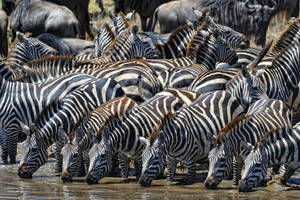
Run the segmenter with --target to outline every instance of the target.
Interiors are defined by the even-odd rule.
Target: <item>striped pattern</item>
[[[19,166],[18,175],[23,178],[31,178],[33,173],[42,165],[46,163],[48,155],[46,149],[52,144],[58,140],[58,130],[62,129],[67,133],[71,132],[75,124],[77,124],[85,114],[99,106],[105,102],[113,98],[125,95],[119,84],[115,81],[111,79],[97,79],[99,80],[94,80],[82,85],[78,88],[67,95],[61,101],[52,103],[48,108],[44,109],[40,117],[35,121],[36,127],[29,129],[29,135],[24,144],[23,156]]]
[[[202,95],[189,106],[181,110],[174,119],[171,118],[166,125],[162,127],[162,131],[148,143],[143,156],[143,169],[140,181],[139,181],[142,186],[149,186],[155,177],[162,171],[161,167],[163,166],[164,156],[167,156],[168,175],[167,179],[172,182],[178,161],[183,161],[188,169],[188,181],[192,182],[195,174],[196,166],[196,162],[205,161],[211,148],[213,136],[217,134],[226,124],[244,111],[244,108],[238,103],[237,99],[231,96],[230,94],[223,91],[217,91],[219,92],[207,93]]]
[[[274,131],[271,133],[266,134],[265,139],[260,142],[254,147],[250,147],[251,151],[245,161],[245,170],[242,176],[241,181],[239,185],[239,191],[245,192],[246,191],[250,191],[253,187],[257,187],[260,182],[265,178],[268,167],[275,165],[286,164],[289,170],[293,171],[290,173],[286,173],[284,179],[288,179],[299,166],[299,152],[300,124],[298,123],[288,130],[288,127]]]
[[[141,156],[144,146],[144,142],[138,137],[148,137],[155,129],[158,123],[169,113],[173,113],[177,110],[182,107],[186,99],[189,99],[188,103],[192,100],[188,98],[195,98],[197,95],[185,92],[170,90],[170,92],[163,91],[132,110],[122,121],[120,121],[116,128],[110,132],[103,132],[101,141],[99,144],[95,144],[90,151],[90,165],[88,175],[86,181],[90,184],[98,183],[98,180],[107,175],[111,169],[112,154],[118,153],[124,156],[126,155],[125,163],[121,166],[123,178],[126,180],[128,175],[128,168],[129,160],[132,159],[136,160],[138,167],[137,176],[138,178],[141,168]]]
[[[62,149],[63,163],[63,170],[61,178],[64,181],[71,181],[76,172],[80,174],[85,174],[85,171],[78,171],[81,164],[79,159],[83,156],[80,154],[87,154],[93,143],[93,140],[89,139],[94,136],[96,137],[101,134],[103,128],[109,123],[112,131],[114,129],[114,125],[113,121],[119,119],[137,105],[133,100],[127,97],[118,97],[120,98],[115,98],[103,104],[91,112],[85,117],[84,117],[77,128],[76,126],[69,135],[69,139],[68,143],[64,145]],[[88,168],[89,162],[85,163]],[[72,142],[72,137],[74,138]],[[96,138],[99,140],[101,138]]]
[[[216,147],[211,150],[209,154],[209,172],[204,185],[208,188],[216,188],[219,183],[233,170],[234,174],[234,184],[237,185],[239,181],[244,159],[248,152],[241,151],[240,142],[242,140],[252,144],[255,144],[262,139],[265,133],[281,128],[291,126],[291,112],[283,101],[268,99],[261,99],[250,105],[247,113],[234,119],[225,126],[219,133],[216,140]],[[233,166],[233,156],[235,161]]]

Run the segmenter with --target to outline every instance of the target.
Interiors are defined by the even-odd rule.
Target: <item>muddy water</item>
[[[114,177],[105,178],[97,185],[87,185],[82,177],[75,179],[73,183],[62,183],[59,178],[54,175],[54,162],[52,160],[42,167],[34,174],[33,179],[21,179],[16,175],[18,166],[16,165],[6,165],[0,164],[0,199],[238,199],[256,199],[263,200],[286,199],[298,199],[300,196],[300,190],[289,190],[277,186],[258,188],[253,192],[249,193],[238,193],[237,189],[231,185],[231,181],[224,181],[217,190],[208,190],[204,188],[203,182],[199,182],[192,185],[186,185],[179,181],[168,185],[166,180],[155,180],[152,187],[148,188],[141,187],[134,181],[134,177],[132,177],[132,182],[125,184],[121,183],[119,178],[112,178]],[[180,180],[181,176],[176,179]]]

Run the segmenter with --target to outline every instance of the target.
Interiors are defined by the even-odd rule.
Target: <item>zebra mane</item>
[[[222,128],[219,132],[217,136],[215,142],[216,140],[216,144],[220,142],[219,141],[221,137],[222,134],[226,134],[227,135],[232,128],[240,122],[251,117],[252,115],[253,114],[249,114],[243,113],[239,115],[235,118],[226,124],[225,127]]]
[[[109,32],[110,35],[113,39],[114,42],[116,40],[116,36],[114,32],[112,30],[110,26],[106,23],[103,25],[105,29]]]
[[[296,40],[290,45],[284,49],[274,57],[271,65],[267,67],[269,68],[267,69],[271,69],[275,67],[275,69],[278,65],[280,66],[283,64],[281,63],[280,62],[281,58],[285,58],[284,57],[283,55],[291,53],[291,51],[295,51],[295,48],[299,48],[300,42],[299,38],[298,40]],[[296,58],[298,55],[297,53],[293,53],[293,54]]]
[[[38,75],[41,73],[46,73],[54,70],[52,69],[54,68],[62,70],[64,65],[64,67],[66,66],[65,63],[69,63],[69,70],[71,70],[73,66],[73,57],[71,56],[64,56],[57,55],[53,56],[49,56],[31,61],[22,66],[22,74],[21,74],[17,77],[13,79],[16,81],[23,81],[28,77]],[[61,63],[59,62],[63,61],[65,62]],[[57,64],[62,64],[63,66],[62,66]]]
[[[126,18],[126,16],[121,10],[118,14],[121,16],[124,22],[125,26],[125,28],[129,30],[130,29],[130,25]]]
[[[298,18],[294,23],[290,24],[288,28],[283,32],[281,34],[277,40],[272,46],[271,48],[271,52],[277,54],[281,52],[291,44],[294,40],[296,38],[300,36],[300,18]]]
[[[83,119],[82,117],[74,126],[72,130],[68,136],[69,141],[71,141],[73,138],[77,129],[80,125]]]
[[[242,71],[239,71],[234,77],[225,84],[225,90],[229,88],[230,85],[236,81],[238,81],[239,83],[240,79],[239,81],[240,77],[244,76],[242,75]],[[255,74],[257,73],[258,69],[254,67],[248,67],[247,70],[249,70]]]
[[[207,42],[212,33],[211,32],[207,32],[210,34],[204,36],[202,36],[204,35],[199,33],[204,30],[206,31],[210,30],[209,29],[210,24],[209,21],[207,21],[201,25],[197,30],[195,34],[193,36],[189,42],[187,46],[187,55],[192,55],[196,56],[198,51],[199,51],[204,44],[205,46]],[[203,42],[202,40],[201,42],[202,38],[201,37],[203,37]]]
[[[272,139],[269,137],[275,136],[273,137],[278,138],[279,135],[276,134],[280,133],[279,134],[282,135],[281,133],[285,133],[287,129],[292,129],[292,127],[290,123],[288,127],[279,127],[275,128],[268,132],[264,134],[260,140],[258,141],[262,142],[266,142],[270,139]]]
[[[154,141],[157,137],[159,135],[160,131],[161,130],[163,126],[168,125],[170,121],[170,119],[173,119],[174,117],[173,113],[171,112],[169,112],[165,114],[160,120],[157,125],[158,126],[155,126],[151,134],[149,135],[148,139],[151,145],[152,145]]]
[[[123,47],[124,45],[124,44],[128,43],[128,39],[132,38],[131,37],[131,31],[129,29],[125,29],[127,30],[122,31],[115,39],[111,44],[103,53],[101,57],[109,56],[110,55],[116,51],[117,48],[118,50],[118,46]]]
[[[116,119],[119,117],[115,116],[112,115],[111,111],[109,110],[104,106],[101,107],[101,108],[104,113],[104,110],[111,114],[111,116],[113,116],[113,117],[114,118],[107,117],[109,118],[105,118],[105,120],[102,126],[97,130],[96,135],[96,139],[99,140],[101,139],[103,129],[107,126],[109,126],[111,122],[111,120]]]
[[[206,8],[202,11],[202,15],[198,17],[200,18],[197,19],[197,21],[200,25],[204,23],[207,19],[209,16],[209,14],[211,10],[210,8]],[[215,19],[216,20],[218,19],[215,18],[213,18],[214,22],[216,23]]]

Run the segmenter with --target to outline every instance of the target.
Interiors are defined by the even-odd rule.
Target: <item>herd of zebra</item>
[[[246,37],[230,28],[217,23],[211,18],[206,10],[200,14],[198,19],[174,30],[163,44],[157,44],[157,37],[139,31],[137,25],[131,25],[122,13],[115,15],[111,24],[105,24],[97,33],[95,40],[95,53],[85,52],[75,56],[66,56],[64,42],[51,34],[45,34],[36,38],[18,32],[6,59],[1,62],[0,76],[1,106],[0,117],[1,125],[0,143],[3,163],[16,164],[17,143],[22,142],[22,156],[17,173],[22,178],[30,178],[48,159],[48,147],[53,145],[56,161],[55,172],[61,175],[61,181],[72,181],[73,176],[86,176],[87,184],[94,184],[120,167],[123,183],[128,182],[129,166],[133,159],[136,177],[141,186],[150,186],[153,180],[163,175],[167,166],[167,181],[173,181],[178,163],[187,168],[187,184],[194,183],[197,166],[209,162],[208,175],[204,183],[207,188],[216,188],[223,179],[232,175],[234,184],[239,184],[239,191],[248,191],[265,181],[267,168],[272,167],[284,183],[300,165],[299,153],[300,143],[299,105],[300,85],[300,18],[296,19],[273,44],[269,42],[262,50],[251,48]],[[241,171],[245,164],[245,169],[241,177]]]

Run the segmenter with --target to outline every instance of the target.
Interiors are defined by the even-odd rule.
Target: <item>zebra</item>
[[[66,95],[62,100],[54,102],[44,109],[37,120],[36,119],[30,127],[22,126],[27,128],[23,130],[27,134],[27,138],[23,144],[23,149],[22,158],[19,165],[18,174],[21,178],[32,178],[33,173],[37,171],[40,166],[46,163],[48,155],[47,152],[47,148],[52,144],[58,140],[58,130],[61,129],[69,134],[73,128],[73,127],[85,114],[99,106],[105,102],[113,98],[123,96],[125,94],[119,84],[115,81],[111,79],[96,79],[81,85],[80,87]]]
[[[143,154],[143,171],[139,183],[143,186],[150,186],[153,180],[162,170],[164,160],[164,156],[167,156],[168,175],[167,176],[168,181],[172,181],[175,173],[176,167],[178,161],[184,161],[188,169],[188,183],[192,183],[195,174],[196,166],[196,162],[204,162],[207,158],[208,153],[213,145],[212,139],[219,131],[223,127],[234,118],[244,112],[245,108],[239,104],[238,100],[229,93],[222,91],[218,91],[214,92],[203,94],[189,106],[182,109],[180,111],[177,115],[172,117],[172,115],[162,127],[160,132],[156,132],[153,136],[150,136]]]
[[[147,63],[142,60],[121,61],[113,63],[107,64],[105,66],[97,64],[80,64],[77,66],[72,66],[72,60],[67,57],[61,57],[57,59],[47,59],[47,58],[29,63],[31,72],[23,78],[19,78],[18,81],[33,82],[38,82],[46,80],[51,77],[59,77],[66,74],[79,73],[87,74],[95,77],[96,78],[112,78],[119,82],[128,97],[133,98],[136,102],[140,103],[144,101],[145,99],[150,98],[155,94],[162,90],[162,86],[157,78],[156,73]]]
[[[245,169],[243,173],[242,178],[239,184],[239,192],[247,192],[252,190],[252,188],[257,187],[258,184],[263,181],[267,173],[267,168],[276,165],[285,164],[286,168],[290,170],[286,177],[281,177],[284,179],[288,179],[299,166],[299,149],[300,127],[298,122],[297,124],[291,127],[287,127],[270,132],[265,134],[264,138],[254,146],[250,145],[245,142],[242,142],[244,149],[250,152],[245,161]]]
[[[94,28],[94,32],[96,32],[96,37],[94,38],[95,46],[95,56],[98,57],[102,56],[103,52],[116,40],[116,36],[114,32],[111,30],[110,26],[106,23],[105,23],[100,30],[98,30]]]
[[[144,137],[147,137],[155,128],[158,123],[169,113],[173,113],[182,107],[186,102],[189,103],[199,96],[190,92],[180,92],[183,90],[168,90],[157,94],[152,98],[148,100],[131,110],[125,118],[119,122],[114,130],[102,130],[102,140],[98,143],[93,145],[89,152],[90,164],[86,181],[89,184],[96,184],[102,178],[107,175],[111,169],[112,155],[118,152],[121,155],[126,155],[127,159],[123,157],[122,161],[127,161],[121,166],[123,182],[126,182],[128,174],[128,168],[129,158],[134,158],[137,162],[138,167],[137,174],[137,180],[139,176],[141,168],[141,156],[144,146]],[[139,137],[143,135],[143,138]]]
[[[22,71],[22,66],[26,63],[35,59],[53,55],[57,55],[58,53],[56,50],[49,46],[39,41],[38,39],[34,38],[30,38],[19,32],[17,32],[17,40],[15,40],[10,49],[8,53],[7,59],[7,63],[12,73],[12,77],[13,79],[19,76],[19,75]]]
[[[238,117],[227,124],[219,133],[216,139],[216,147],[211,150],[209,154],[209,170],[208,175],[204,183],[206,188],[213,189],[227,176],[230,174],[233,168],[234,174],[234,184],[237,185],[240,178],[240,174],[245,156],[240,148],[240,141],[242,140],[255,145],[264,135],[265,133],[273,130],[279,128],[290,126],[291,120],[291,112],[284,102],[279,100],[267,99],[261,99],[250,105],[247,113]],[[233,157],[235,162],[233,165]]]
[[[67,181],[71,181],[76,172],[84,175],[85,171],[79,171],[81,166],[80,159],[83,153],[87,152],[91,148],[92,144],[91,135],[96,135],[100,134],[105,125],[116,119],[120,118],[127,113],[133,108],[138,105],[135,102],[135,101],[127,97],[118,97],[120,98],[115,98],[103,104],[89,113],[81,120],[79,125],[74,127],[72,131],[69,135],[68,141],[62,148],[61,152],[63,159],[63,171],[61,176],[61,180],[65,182]],[[88,162],[84,164],[88,167],[89,166]],[[72,141],[72,136],[74,138]]]
[[[19,120],[23,120],[24,124],[29,124],[33,122],[44,107],[50,104],[54,101],[60,99],[73,90],[85,83],[96,79],[95,77],[79,74],[70,74],[63,77],[53,79],[40,83],[36,84],[17,82],[10,81],[0,77],[1,87],[1,96],[0,100],[1,110],[0,117],[1,121],[0,128],[6,133],[8,153],[10,158],[10,163],[15,163],[16,149],[16,145],[21,132],[21,128],[17,122]],[[7,155],[2,155],[2,158],[7,161]]]
[[[107,50],[103,52],[101,57],[99,58],[94,59],[87,61],[92,63],[101,64],[118,61],[126,59],[128,60],[131,59],[144,57],[149,58],[157,58],[157,54],[153,46],[147,41],[143,41],[139,38],[138,33],[138,28],[136,25],[132,26],[131,30],[126,29],[119,34],[119,35],[114,41],[107,49]]]

